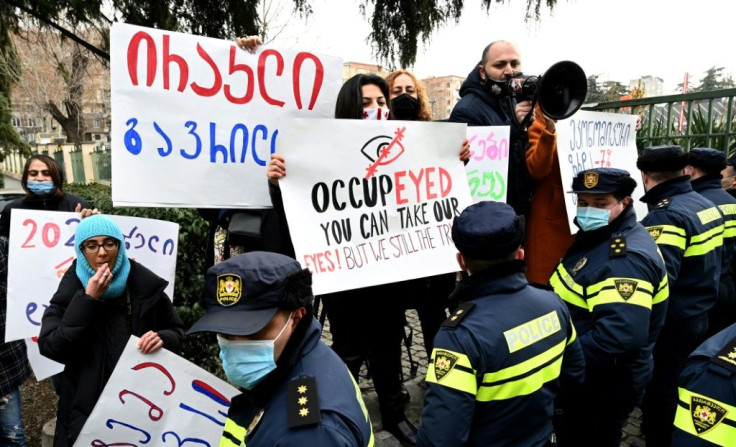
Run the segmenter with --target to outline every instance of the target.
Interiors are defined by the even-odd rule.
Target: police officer
[[[723,221],[717,208],[713,203],[694,191],[685,170],[688,160],[687,155],[680,146],[648,147],[637,160],[637,166],[641,171],[646,193],[641,200],[648,204],[649,212],[642,221],[662,253],[667,269],[670,291],[666,320],[654,350],[654,368],[652,380],[647,388],[643,404],[643,429],[648,446],[669,446],[677,399],[677,376],[686,358],[705,338],[708,322],[707,313],[716,301],[721,270],[721,257],[723,233]]]
[[[204,331],[217,333],[223,367],[229,381],[243,389],[243,393],[233,398],[220,443],[220,447],[293,445],[306,446],[373,446],[374,440],[370,421],[362,400],[360,391],[344,363],[320,339],[321,327],[312,315],[311,275],[308,270],[302,270],[298,262],[283,255],[266,252],[251,252],[231,258],[212,267],[207,271],[204,297],[205,315],[191,327],[189,333]]]
[[[708,148],[692,148],[689,153],[691,184],[694,190],[715,204],[721,213],[724,220],[724,227],[722,257],[722,267],[718,292],[718,300],[708,314],[709,319],[708,336],[715,334],[736,321],[736,298],[734,294],[734,285],[731,273],[733,256],[736,245],[736,199],[721,188],[722,177],[721,173],[727,166],[726,155],[721,151]]]
[[[469,206],[454,220],[452,238],[459,252],[458,263],[469,275],[452,294],[461,304],[449,319],[443,323],[436,337],[426,378],[427,388],[421,426],[417,436],[417,446],[453,446],[462,445],[485,446],[544,446],[548,444],[552,430],[553,401],[561,380],[572,383],[583,381],[584,361],[568,311],[558,296],[551,292],[530,286],[524,275],[523,249],[524,221],[508,204],[487,201]]]
[[[573,243],[551,277],[550,284],[566,303],[578,332],[586,363],[585,383],[581,393],[561,392],[558,402],[560,413],[556,426],[560,446],[576,445],[616,446],[620,444],[622,426],[628,415],[639,402],[652,371],[652,351],[658,333],[664,323],[668,293],[666,268],[656,246],[643,226],[637,222],[631,196],[636,184],[627,171],[610,168],[599,168],[580,172],[573,179],[572,189],[577,195],[577,215],[575,222],[580,229]]]
[[[679,399],[674,424],[674,430],[672,442],[673,447],[736,446],[736,323],[715,335],[702,344],[690,355],[680,376]]]

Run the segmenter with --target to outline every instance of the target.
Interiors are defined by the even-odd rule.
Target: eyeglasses
[[[87,254],[96,254],[101,246],[106,252],[108,252],[115,250],[119,247],[119,242],[115,240],[107,240],[100,244],[96,242],[87,242],[82,245],[83,251]]]

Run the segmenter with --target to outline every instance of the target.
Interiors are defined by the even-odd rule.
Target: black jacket
[[[43,355],[65,365],[54,442],[55,447],[69,446],[73,444],[94,407],[112,372],[108,355],[109,336],[105,325],[116,300],[95,300],[86,295],[82,284],[76,274],[76,260],[62,278],[59,286],[43,316],[38,346]],[[132,260],[125,294],[130,298],[129,308],[130,333],[139,337],[150,330],[156,331],[164,343],[163,347],[174,352],[179,352],[184,333],[182,321],[175,312],[172,303],[164,291],[168,283],[145,267]],[[119,359],[113,358],[113,364]]]
[[[521,130],[514,119],[514,100],[508,103],[490,94],[483,88],[477,65],[470,73],[462,85],[460,91],[461,100],[456,104],[449,118],[450,122],[466,123],[470,126],[499,126],[506,125],[510,126],[509,165],[508,170],[507,203],[512,206],[518,215],[523,215],[528,218],[531,204],[532,182],[526,167],[526,157],[525,153],[528,145],[528,137],[526,132]]]
[[[85,200],[72,194],[65,193],[59,198],[51,198],[35,196],[20,198],[12,201],[5,206],[0,217],[0,236],[9,237],[10,226],[12,210],[16,208],[21,209],[43,210],[54,211],[66,211],[71,212],[75,211],[77,204],[81,204],[83,208],[89,209],[93,207]]]

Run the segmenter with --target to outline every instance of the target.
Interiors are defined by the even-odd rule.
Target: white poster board
[[[39,350],[37,337],[33,337],[25,340],[28,360],[37,381],[41,381],[63,371],[64,365],[48,358],[42,355]]]
[[[648,212],[647,205],[639,200],[645,193],[641,179],[640,172],[636,166],[638,155],[635,139],[636,115],[595,112],[581,110],[570,118],[557,122],[557,143],[561,177],[564,192],[571,191],[572,180],[577,173],[584,170],[605,167],[610,167],[626,170],[638,184],[632,195],[637,220],[641,220]],[[576,194],[565,194],[566,209],[571,231],[574,235],[579,230],[572,222],[576,215],[577,199]]]
[[[74,445],[79,446],[128,445],[171,446],[190,445],[219,445],[231,399],[239,393],[237,389],[182,358],[164,349],[160,349],[152,354],[142,354],[137,348],[138,337],[131,337],[104,390]]]
[[[370,121],[323,119],[315,120],[293,119],[283,125],[290,133],[282,140],[288,173],[280,182],[288,222],[298,261],[313,272],[313,288],[315,295],[457,271],[456,251],[450,236],[452,221],[471,201],[465,169],[458,156],[466,131],[466,124],[393,121]]]
[[[29,338],[38,335],[42,316],[58,286],[61,278],[75,259],[74,236],[80,217],[79,213],[15,209],[11,216],[8,275],[6,341]],[[108,215],[119,225],[124,236],[127,255],[169,282],[165,290],[169,298],[173,300],[179,224],[157,220],[126,216]]]
[[[335,100],[341,84],[342,64],[339,58],[299,51],[260,46],[254,55],[237,47],[234,42],[141,27],[115,22],[111,31],[111,100],[112,112],[111,145],[112,167],[112,198],[115,206],[148,206],[226,208],[271,207],[264,170],[272,154],[285,135],[279,121],[285,117],[334,117]]]
[[[510,130],[509,126],[481,126],[481,127],[467,127],[467,136],[471,149],[471,157],[465,167],[471,194],[474,203],[487,200],[505,202],[507,194],[509,154],[509,146]]]

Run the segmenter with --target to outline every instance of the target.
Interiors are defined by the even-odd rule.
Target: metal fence
[[[736,152],[736,129],[734,103],[736,88],[730,89],[645,98],[584,105],[583,109],[587,110],[637,114],[641,116],[642,122],[641,130],[637,134],[637,145],[641,151],[644,147],[670,144],[680,145],[688,149],[694,147],[709,147],[721,150],[730,155]]]

